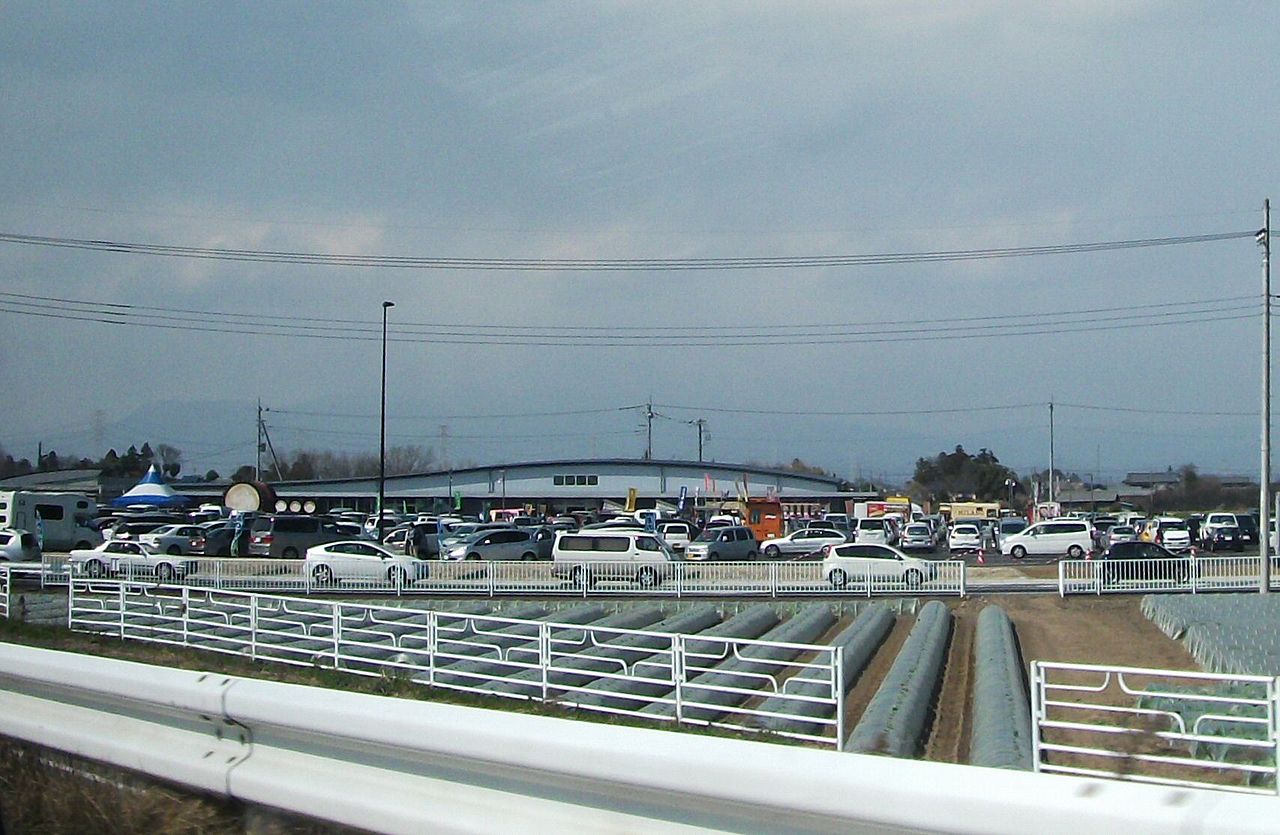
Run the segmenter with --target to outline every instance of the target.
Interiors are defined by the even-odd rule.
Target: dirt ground
[[[1075,597],[1065,598],[1047,594],[1019,594],[1011,595],[979,595],[948,602],[955,618],[944,677],[938,693],[932,730],[922,753],[924,759],[962,763],[968,760],[970,710],[972,697],[973,648],[978,616],[988,605],[1000,605],[1013,621],[1022,652],[1024,672],[1032,660],[1115,665],[1176,670],[1198,670],[1198,665],[1179,643],[1166,637],[1140,612],[1140,596]],[[846,705],[847,728],[853,728],[896,657],[915,620],[903,614],[850,693]]]

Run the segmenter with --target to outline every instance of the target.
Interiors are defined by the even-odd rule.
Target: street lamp
[[[387,353],[387,311],[395,304],[390,301],[382,301],[382,349],[381,382],[380,437],[379,472],[377,512],[377,540],[380,545],[383,539],[384,517],[383,511],[385,487],[386,419],[386,375]]]

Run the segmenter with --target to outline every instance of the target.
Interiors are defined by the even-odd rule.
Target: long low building
[[[846,500],[863,501],[875,498],[875,494],[849,491],[847,483],[838,478],[755,466],[668,460],[596,459],[531,462],[444,470],[386,477],[385,492],[388,507],[425,511],[456,507],[467,513],[484,513],[500,507],[529,507],[542,512],[595,511],[622,504],[633,494],[639,507],[653,507],[659,503],[676,507],[683,496],[687,507],[746,497],[779,499],[791,515],[806,515],[843,507]],[[278,482],[271,484],[278,498],[287,502],[314,503],[317,511],[341,505],[369,511],[375,507],[378,485],[376,476],[346,479]],[[197,497],[221,494],[215,485],[181,485],[181,491]]]

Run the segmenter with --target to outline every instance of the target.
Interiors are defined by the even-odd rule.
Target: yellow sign
[[[629,513],[633,513],[636,509],[638,494],[637,488],[632,487],[628,488],[626,505],[625,510]]]

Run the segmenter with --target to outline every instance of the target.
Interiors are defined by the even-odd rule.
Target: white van
[[[593,529],[574,532],[558,531],[552,548],[553,574],[558,578],[571,580],[575,585],[602,580],[622,580],[633,581],[642,586],[654,586],[663,582],[674,573],[672,564],[677,558],[660,536],[646,531],[626,530]]]
[[[1086,520],[1057,518],[1034,524],[1019,532],[1004,536],[1000,544],[1001,553],[1017,559],[1030,555],[1066,556],[1072,559],[1081,559],[1093,549],[1092,525]]]

